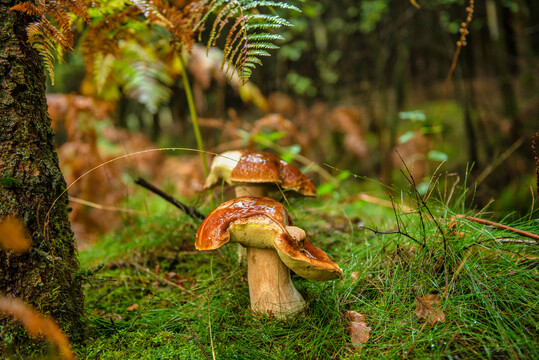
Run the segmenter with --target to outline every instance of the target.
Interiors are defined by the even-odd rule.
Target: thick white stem
[[[248,270],[248,278],[251,304],[251,308],[254,312],[267,314],[275,316],[279,318],[284,318],[300,311],[305,307],[305,302],[302,296],[296,289],[291,281],[289,269],[284,264],[279,257],[276,251],[271,249],[265,249],[247,248]]]

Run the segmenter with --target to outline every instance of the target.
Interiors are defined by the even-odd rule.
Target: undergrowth
[[[538,358],[538,246],[508,232],[452,217],[464,211],[458,198],[456,207],[433,200],[423,205],[408,204],[413,210],[406,213],[345,197],[334,196],[330,199],[304,200],[290,199],[290,210],[296,224],[306,230],[313,243],[327,252],[344,270],[344,280],[325,282],[312,282],[293,275],[294,283],[309,305],[305,312],[286,321],[253,314],[249,311],[249,299],[245,264],[238,264],[235,245],[210,252],[199,252],[194,249],[194,236],[198,223],[173,209],[147,216],[129,218],[122,230],[106,236],[80,254],[81,264],[87,271],[80,274],[86,278],[87,310],[91,317],[91,337],[88,348],[78,354],[89,359],[316,359],[396,358],[503,359]],[[446,320],[430,325],[415,315],[415,299],[427,294],[438,294]],[[365,315],[372,334],[367,343],[357,349],[352,346],[344,312],[353,310]],[[537,232],[539,223],[537,219],[517,222],[516,227]],[[92,272],[99,263],[104,265],[99,271]]]

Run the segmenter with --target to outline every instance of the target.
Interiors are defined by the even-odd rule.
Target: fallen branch
[[[507,230],[514,233],[527,237],[531,238],[535,240],[539,241],[539,235],[533,233],[518,229],[498,223],[491,221],[478,218],[469,216],[461,215],[457,215],[458,218],[464,218],[467,220],[476,222],[480,224],[491,226],[493,226],[499,229]]]
[[[174,205],[184,212],[187,215],[196,220],[203,220],[206,216],[200,212],[195,208],[184,204],[176,199],[170,195],[159,189],[145,180],[141,178],[136,178],[135,183],[147,189],[160,196]]]

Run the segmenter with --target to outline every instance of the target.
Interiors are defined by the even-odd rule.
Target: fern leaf
[[[280,48],[276,45],[271,43],[261,42],[257,42],[255,43],[251,43],[246,47],[249,49],[266,49],[271,50]],[[250,40],[252,39],[250,38],[249,38]]]
[[[285,26],[289,27],[293,26],[292,24],[285,19],[276,15],[257,14],[247,15],[247,20],[250,21],[260,21],[266,23],[270,23],[275,24],[281,26]]]
[[[69,10],[71,12],[80,18],[84,20],[84,21],[87,25],[91,25],[91,21],[90,16],[88,12],[88,7],[84,2],[76,0],[64,0],[64,4]]]
[[[234,0],[230,1],[220,0],[212,0],[210,1],[200,1],[198,5],[193,5],[190,10],[191,18],[199,20],[192,29],[203,29],[211,14],[215,15],[207,43],[207,48],[215,44],[222,34],[227,25],[231,23],[226,38],[223,53],[222,69],[227,73],[231,70],[232,74],[236,71],[244,84],[252,73],[252,69],[261,64],[259,56],[270,56],[268,51],[279,48],[273,43],[284,38],[280,35],[270,31],[282,27],[293,26],[290,22],[275,13],[276,8],[289,11],[299,11],[298,7],[285,1],[253,0]],[[273,14],[264,13],[264,9],[269,9]]]
[[[264,50],[260,49],[251,49],[253,50],[249,50],[247,53],[248,56],[270,56],[270,53]]]
[[[284,40],[283,36],[279,34],[261,33],[259,34],[254,34],[249,36],[250,41],[269,41]]]
[[[300,12],[301,10],[297,7],[294,5],[285,2],[279,1],[280,2],[270,1],[251,1],[244,7],[247,8],[270,7],[279,8],[283,9],[296,11]]]
[[[12,10],[22,12],[32,16],[42,17],[45,13],[44,12],[45,8],[41,6],[37,6],[35,5],[31,2],[27,1],[28,2],[23,2],[16,5],[10,8],[10,10]]]

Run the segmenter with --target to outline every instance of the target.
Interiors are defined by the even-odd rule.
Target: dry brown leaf
[[[3,248],[11,250],[17,253],[21,253],[30,249],[31,243],[30,239],[26,236],[26,232],[24,226],[20,220],[12,216],[8,216],[0,221],[0,244]]]
[[[136,304],[133,304],[127,307],[126,310],[127,311],[131,311],[135,310],[139,308],[139,305],[135,303]]]
[[[416,299],[416,315],[420,318],[426,319],[429,325],[433,325],[437,322],[445,322],[445,315],[437,306],[441,305],[441,301],[437,294],[428,294],[424,296]]]
[[[370,337],[371,328],[367,325],[365,315],[359,313],[355,311],[347,311],[344,316],[350,321],[349,326],[351,336],[351,340],[352,344],[356,348],[367,342]]]
[[[12,299],[4,297],[0,297],[0,313],[7,314],[23,324],[24,327],[30,335],[35,337],[41,335],[51,342],[57,345],[64,358],[62,359],[75,359],[74,355],[70,348],[67,336],[62,332],[57,324],[54,320],[42,316],[20,300],[16,299]]]

